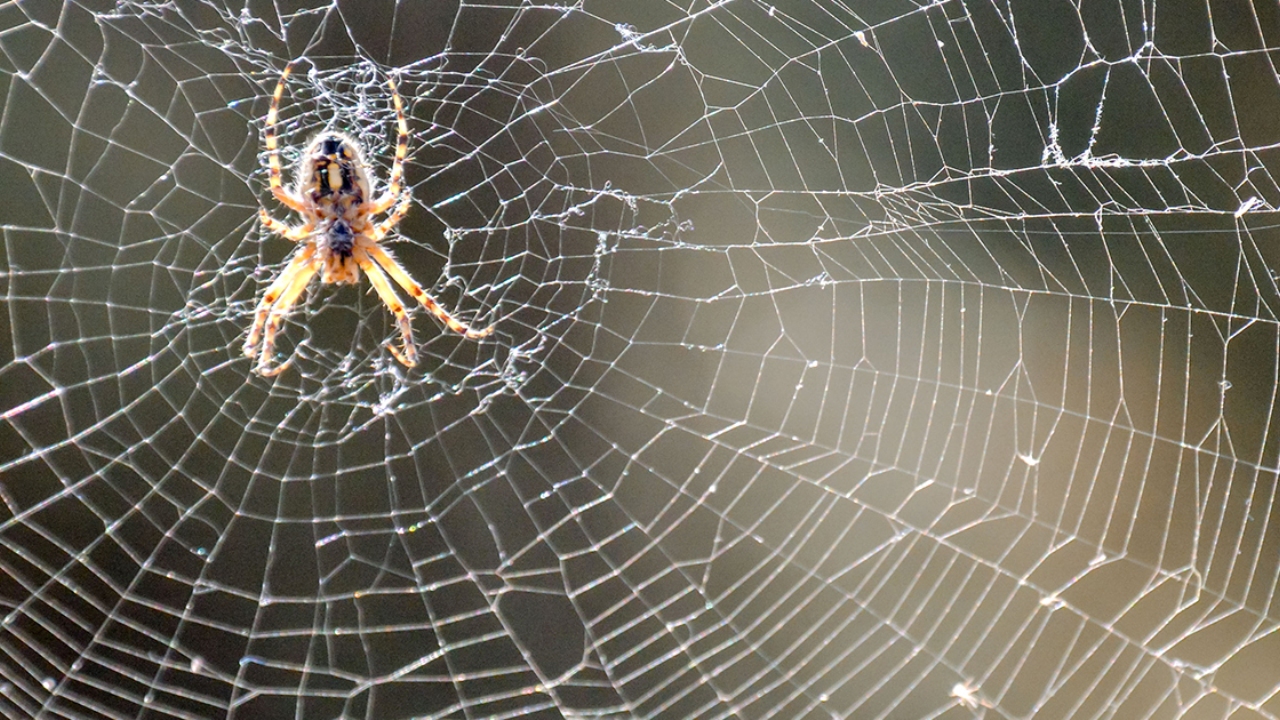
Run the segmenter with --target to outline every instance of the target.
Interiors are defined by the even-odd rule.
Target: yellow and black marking
[[[316,207],[321,213],[347,217],[353,220],[356,216],[372,214],[366,202],[367,174],[361,154],[353,139],[340,133],[326,133],[317,137],[308,148],[303,167],[307,174],[304,185],[300,190]]]

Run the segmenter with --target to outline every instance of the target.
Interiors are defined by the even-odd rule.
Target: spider
[[[411,195],[402,182],[408,143],[408,130],[401,98],[393,78],[388,78],[397,120],[397,147],[385,194],[373,197],[373,179],[361,145],[352,136],[336,131],[323,131],[308,143],[299,161],[294,189],[283,187],[275,126],[286,81],[293,68],[292,63],[284,69],[274,92],[265,128],[265,141],[269,159],[270,190],[275,199],[301,216],[302,224],[294,227],[271,216],[265,208],[260,209],[261,222],[268,230],[300,245],[289,262],[267,289],[256,311],[255,321],[243,347],[246,357],[257,357],[256,372],[263,376],[273,376],[285,371],[292,361],[272,367],[272,359],[276,335],[286,314],[306,290],[312,278],[319,273],[323,284],[356,283],[362,270],[379,297],[395,317],[402,337],[403,353],[389,343],[388,350],[405,367],[415,367],[417,355],[407,311],[390,284],[392,279],[451,330],[471,339],[482,339],[493,332],[493,326],[475,330],[457,319],[438,304],[380,244],[411,208]],[[379,223],[373,217],[391,210],[390,214]]]

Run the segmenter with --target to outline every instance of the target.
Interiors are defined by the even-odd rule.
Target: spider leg
[[[306,272],[313,263],[314,246],[305,246],[290,262],[268,288],[257,308],[255,321],[244,346],[244,354],[251,358],[258,354],[258,343],[267,320],[275,304],[289,288],[300,273]]]
[[[370,214],[380,214],[387,211],[400,197],[400,206],[392,217],[383,223],[389,229],[395,225],[408,209],[408,197],[401,197],[402,187],[403,168],[407,153],[409,134],[404,112],[403,102],[393,78],[389,77],[387,83],[392,93],[392,97],[397,119],[397,144],[395,157],[388,181],[388,188],[386,194],[371,203]]]
[[[382,301],[394,315],[401,332],[404,350],[403,355],[390,344],[387,345],[388,350],[399,362],[407,367],[414,367],[416,363],[416,355],[411,326],[407,313],[402,303],[396,295],[383,271],[371,260],[366,252],[357,249],[355,259],[368,277],[372,286]]]
[[[273,368],[271,364],[274,348],[275,337],[286,313],[296,302],[320,268],[320,263],[312,261],[300,266],[295,276],[271,308],[264,335],[261,352],[259,353],[256,371],[264,377],[271,377],[279,374],[289,367],[291,360]]]
[[[277,200],[296,212],[303,213],[305,209],[302,200],[284,188],[281,179],[281,167],[278,148],[278,140],[275,133],[275,127],[278,117],[279,104],[285,88],[285,83],[293,68],[293,62],[284,68],[273,95],[265,128],[265,141],[268,152],[270,180],[270,188],[273,195]]]
[[[270,285],[266,291],[257,308],[254,324],[246,340],[244,347],[244,354],[248,357],[254,357],[257,353],[257,346],[263,327],[272,307],[292,281],[298,272],[309,264],[315,252],[314,246],[307,246],[300,250]]]
[[[369,235],[371,240],[375,242],[380,242],[400,221],[407,213],[411,206],[412,197],[408,192],[404,192],[401,197],[400,201],[394,212],[370,231]]]
[[[371,245],[366,248],[367,254],[383,268],[390,277],[452,331],[459,333],[470,339],[484,338],[493,332],[494,326],[478,329],[473,329],[455,318],[437,303],[404,269],[398,262],[379,246]]]
[[[273,217],[264,209],[260,209],[260,219],[267,229],[291,241],[297,242],[305,239],[314,233],[314,221],[309,220],[301,226],[293,227]]]

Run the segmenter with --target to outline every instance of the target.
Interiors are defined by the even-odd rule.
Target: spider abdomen
[[[363,205],[369,200],[370,182],[359,144],[348,135],[329,131],[314,138],[303,155],[303,164],[299,175],[300,193],[308,194],[316,207],[346,208]]]

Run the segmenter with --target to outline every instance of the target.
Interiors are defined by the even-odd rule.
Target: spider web
[[[0,228],[0,331],[0,714],[26,718],[417,718],[421,717],[904,718],[1279,718],[1280,710],[1276,231],[1280,24],[1275,4],[1133,1],[812,2],[342,3],[40,2],[0,6]],[[277,351],[294,365],[274,380],[257,377],[241,351],[258,299],[293,247],[259,226],[258,207],[293,222],[268,194],[261,134],[272,88],[287,62],[298,62],[280,109],[284,161],[323,127],[354,133],[384,182],[396,139],[386,77],[398,80],[412,131],[406,177],[415,204],[387,246],[447,310],[498,330],[480,343],[443,331],[423,309],[411,310],[421,363],[405,370],[384,349],[397,330],[368,286],[314,286],[285,322]]]

